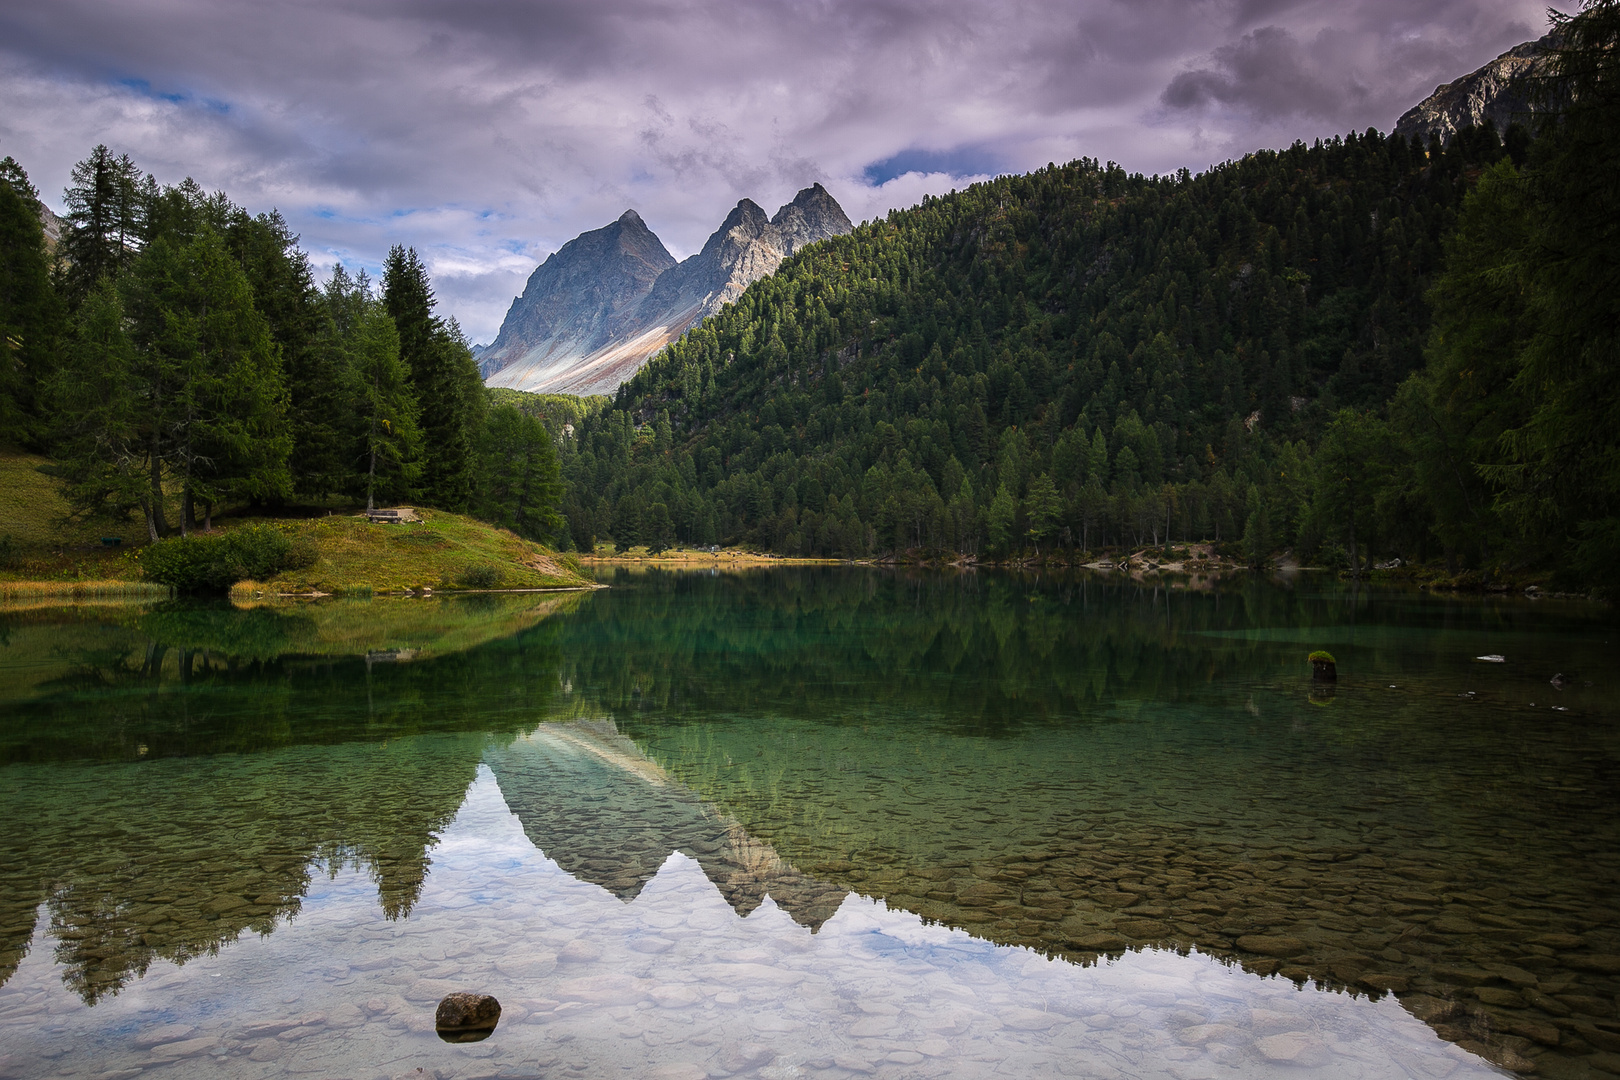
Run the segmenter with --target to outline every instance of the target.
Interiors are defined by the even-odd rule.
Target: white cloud
[[[812,181],[823,181],[856,221],[972,181],[952,172],[1029,169],[1087,154],[1147,172],[1200,167],[1248,149],[1367,126],[1389,127],[1402,110],[1432,89],[1543,28],[1537,0],[1083,0],[1075,3],[969,0],[237,0],[58,0],[0,9],[0,151],[17,157],[54,204],[73,164],[101,141],[172,183],[188,175],[256,211],[278,206],[321,268],[338,259],[375,268],[393,242],[416,245],[433,272],[441,303],[477,340],[489,340],[532,266],[571,237],[635,207],[677,256],[694,252],[735,202],[746,195],[770,210]],[[921,152],[916,170],[869,181],[868,166]]]

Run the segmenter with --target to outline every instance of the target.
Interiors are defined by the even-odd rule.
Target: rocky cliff
[[[614,331],[651,291],[659,276],[678,264],[633,210],[628,210],[614,224],[583,234],[563,246],[532,273],[521,296],[515,299],[493,344],[478,355],[485,378],[517,366],[533,384],[550,384],[565,378],[577,361],[608,346]],[[507,381],[491,385],[516,385]]]
[[[1417,135],[1426,139],[1435,132],[1446,142],[1464,127],[1492,125],[1501,133],[1515,120],[1523,121],[1533,109],[1528,87],[1523,80],[1545,73],[1549,53],[1556,45],[1556,36],[1549,34],[1541,39],[1516,46],[1472,73],[1437,88],[1431,96],[1409,110],[1396,123],[1393,133],[1406,137]]]
[[[809,243],[850,232],[853,226],[838,204],[820,184],[814,184],[769,218],[754,201],[742,199],[698,253],[677,264],[632,210],[606,228],[583,234],[551,256],[533,273],[522,296],[514,300],[495,342],[478,355],[487,384],[530,391],[581,394],[611,393],[663,347],[737,297],[751,283],[773,272],[782,261]]]

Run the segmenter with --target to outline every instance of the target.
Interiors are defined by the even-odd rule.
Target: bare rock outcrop
[[[1432,95],[1403,114],[1396,124],[1393,134],[1409,138],[1414,135],[1427,139],[1436,133],[1446,143],[1464,128],[1492,125],[1501,133],[1514,121],[1524,122],[1535,109],[1530,80],[1546,73],[1550,54],[1557,44],[1556,35],[1550,34],[1538,40],[1518,45],[1471,73],[1437,88]]]

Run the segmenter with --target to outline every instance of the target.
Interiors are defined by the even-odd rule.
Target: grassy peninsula
[[[419,523],[373,524],[352,506],[326,509],[292,508],[282,516],[241,512],[222,515],[201,538],[227,536],[240,529],[267,528],[283,534],[305,554],[305,565],[262,581],[239,581],[232,596],[248,600],[287,595],[394,594],[466,590],[567,589],[591,587],[572,559],[509,531],[461,514],[428,509],[418,509]],[[6,524],[0,530],[0,597],[11,601],[100,595],[132,597],[162,591],[146,582],[144,525],[137,518],[124,523],[84,522],[73,518],[51,459],[24,453],[0,453],[0,507]]]

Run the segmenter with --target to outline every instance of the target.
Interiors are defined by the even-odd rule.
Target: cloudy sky
[[[375,268],[392,243],[414,244],[431,267],[443,312],[457,316],[475,341],[489,341],[533,265],[570,238],[634,207],[678,258],[693,252],[742,196],[773,210],[811,181],[822,181],[857,222],[988,175],[1090,156],[1148,173],[1201,167],[1250,150],[1374,125],[1382,130],[1434,88],[1546,29],[1541,0],[464,0],[0,0],[0,155],[16,156],[55,209],[73,163],[101,141],[169,184],[190,176],[255,211],[280,208],[322,271],[336,261]]]

